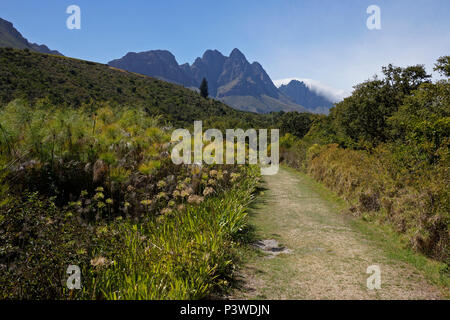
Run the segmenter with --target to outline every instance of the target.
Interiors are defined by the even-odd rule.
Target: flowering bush
[[[219,279],[230,274],[232,239],[245,225],[246,212],[242,204],[250,200],[256,180],[256,171],[248,167],[229,165],[224,167],[187,165],[174,165],[170,159],[169,133],[157,127],[158,118],[152,118],[136,109],[114,109],[102,104],[97,110],[49,109],[31,108],[16,101],[0,110],[1,137],[0,142],[1,186],[0,191],[5,200],[0,201],[0,298],[122,299],[127,298],[203,298],[220,283]],[[71,264],[79,265],[82,272],[83,289],[72,291],[66,288],[66,268]]]

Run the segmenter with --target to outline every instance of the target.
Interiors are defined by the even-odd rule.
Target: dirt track
[[[351,224],[350,218],[340,214],[336,204],[320,195],[309,178],[289,169],[281,168],[277,175],[264,177],[266,191],[251,214],[251,223],[256,229],[259,240],[275,240],[287,250],[279,254],[272,254],[270,248],[261,254],[254,254],[240,272],[240,286],[230,298],[237,299],[438,299],[442,297],[439,289],[429,284],[417,270],[408,264],[388,257],[386,253]],[[369,276],[366,271],[370,265],[378,265],[381,270],[381,290],[369,290],[366,283]]]

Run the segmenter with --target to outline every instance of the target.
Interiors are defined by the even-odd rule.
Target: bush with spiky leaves
[[[251,193],[256,183],[255,171],[246,167],[230,165],[220,166],[174,165],[170,159],[170,133],[158,127],[159,119],[150,116],[138,108],[114,108],[105,103],[92,108],[65,109],[44,105],[29,106],[23,101],[15,100],[0,110],[0,162],[2,170],[0,176],[2,200],[0,204],[0,266],[2,270],[0,298],[105,298],[109,299],[140,298],[203,298],[229,275],[232,262],[233,237],[244,228],[246,212],[244,204],[251,200]],[[62,282],[68,264],[81,265],[83,277],[83,291],[69,291]],[[31,258],[35,263],[29,264]]]

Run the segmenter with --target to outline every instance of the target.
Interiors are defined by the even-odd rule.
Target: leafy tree
[[[341,142],[346,141],[344,144],[350,146],[354,143],[367,141],[374,144],[385,139],[383,132],[384,126],[384,116],[389,108],[389,102],[386,90],[383,90],[384,83],[380,80],[367,81],[354,87],[355,89],[353,93],[350,97],[346,98],[332,111],[331,116],[335,119],[335,123]]]
[[[206,79],[207,78],[203,78],[203,79],[199,88],[200,89],[200,93],[202,97],[207,98],[209,96],[208,87],[208,83]]]
[[[436,64],[435,65],[434,71],[438,71],[441,75],[448,77],[450,77],[450,56],[443,56],[438,59]]]
[[[412,146],[419,153],[425,155],[429,163],[433,164],[439,160],[441,151],[448,151],[448,147],[450,134],[450,83],[447,81],[440,81],[435,84],[424,84],[411,95],[406,98],[403,105],[399,109],[388,121],[391,127],[392,135],[401,144]]]
[[[313,144],[315,143],[323,145],[330,144],[338,142],[336,135],[335,128],[333,125],[333,120],[330,116],[322,115],[315,115],[315,118],[312,124],[310,129],[304,139],[306,141]]]
[[[354,87],[354,91],[352,95],[341,102],[331,111],[331,115],[334,119],[336,128],[341,140],[346,142],[344,144],[362,147],[375,146],[390,139],[386,120],[396,112],[407,96],[408,96],[423,83],[429,82],[430,75],[427,74],[423,65],[419,65],[403,68],[390,65],[381,69],[384,75],[383,79],[375,78],[367,81]]]
[[[409,94],[413,90],[417,89],[420,84],[424,82],[429,82],[431,75],[427,74],[425,69],[423,65],[408,66],[407,68],[396,67],[390,64],[386,67],[382,67],[382,71],[385,77],[385,83],[392,88],[396,89],[403,92],[405,94]]]
[[[313,115],[309,113],[288,112],[286,113],[282,113],[278,121],[278,126],[281,130],[283,134],[286,133],[291,133],[299,138],[303,138],[308,132],[310,128],[313,121]]]

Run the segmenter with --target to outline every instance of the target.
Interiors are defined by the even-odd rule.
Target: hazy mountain
[[[108,62],[111,66],[177,83],[192,88],[198,88],[203,78],[207,78],[210,96],[223,101],[236,109],[264,113],[274,111],[294,111],[305,112],[304,108],[292,101],[277,89],[261,65],[256,62],[250,64],[242,53],[238,49],[234,49],[228,58],[216,50],[207,50],[201,58],[197,58],[192,65],[187,64],[179,65],[172,54],[167,51],[156,50],[139,53],[129,53],[122,58]]]
[[[281,85],[278,89],[284,94],[288,97],[294,102],[303,106],[310,111],[316,113],[328,113],[328,110],[333,106],[333,102],[326,97],[315,92],[307,87],[305,83],[301,81],[296,80],[292,80],[286,85]]]
[[[4,19],[0,18],[0,47],[10,47],[20,49],[27,49],[38,52],[42,53],[58,55],[63,55],[56,50],[51,50],[46,46],[28,42],[28,40],[23,37],[17,29],[15,29],[12,23]]]

